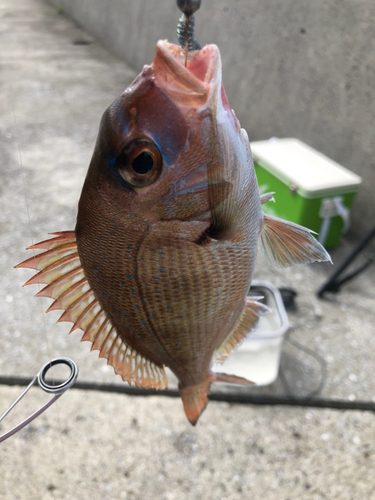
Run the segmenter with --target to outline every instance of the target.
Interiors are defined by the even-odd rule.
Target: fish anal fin
[[[313,232],[299,225],[264,214],[263,226],[261,236],[261,244],[263,251],[269,260],[280,267],[286,267],[297,264],[305,264],[317,261],[319,262],[328,261],[332,262],[328,253],[324,248],[312,235]]]
[[[251,298],[247,297],[245,304],[244,309],[239,319],[236,323],[232,330],[223,342],[216,352],[216,358],[222,364],[232,351],[242,342],[252,329],[256,326],[258,321],[261,316],[270,310],[266,305],[258,301],[261,297]]]

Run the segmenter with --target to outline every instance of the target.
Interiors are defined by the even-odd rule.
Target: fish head
[[[98,139],[83,191],[87,193],[85,204],[90,206],[95,198],[96,206],[101,205],[100,213],[111,217],[114,213],[126,219],[132,214],[132,221],[147,226],[161,220],[210,220],[214,206],[220,204],[229,196],[230,177],[217,174],[222,168],[222,155],[217,134],[217,120],[226,121],[238,136],[239,124],[229,107],[221,81],[221,63],[219,49],[214,45],[208,45],[201,50],[188,55],[186,67],[184,63],[184,52],[180,47],[160,40],[156,47],[156,54],[152,65],[144,67],[141,73],[125,91],[107,110],[102,119]]]

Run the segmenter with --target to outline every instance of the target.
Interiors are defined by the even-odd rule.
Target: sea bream
[[[247,297],[253,274],[259,238],[265,254],[279,266],[330,260],[329,255],[306,228],[263,214],[261,204],[272,199],[272,194],[260,196],[253,164],[248,137],[230,107],[223,87],[220,53],[214,44],[190,54],[185,68],[183,49],[166,41],[158,41],[154,60],[104,113],[93,155],[81,194],[75,231],[54,233],[55,237],[29,248],[46,251],[18,265],[39,271],[27,284],[42,283],[48,285],[36,295],[55,299],[49,310],[64,309],[60,321],[70,321],[85,332],[82,339],[90,342],[124,380],[140,387],[161,389],[167,386],[164,367],[169,367],[179,380],[179,389],[188,420],[194,425],[206,405],[211,382],[219,381],[243,384],[252,383],[244,379],[210,371],[214,359],[224,360],[255,326],[259,318],[268,308],[259,301]]]

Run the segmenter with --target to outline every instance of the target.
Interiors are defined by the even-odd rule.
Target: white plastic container
[[[260,385],[265,385],[270,384],[275,381],[278,375],[282,345],[284,336],[289,327],[289,323],[283,302],[280,293],[277,288],[270,283],[263,281],[255,281],[254,279],[248,296],[264,296],[264,303],[272,310],[260,318],[257,329],[247,336],[245,340],[238,348],[234,350],[222,365],[218,363],[214,364],[213,370],[243,377]]]

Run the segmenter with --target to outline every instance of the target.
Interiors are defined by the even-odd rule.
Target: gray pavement
[[[58,409],[53,408],[16,436],[1,445],[0,456],[1,464],[0,499],[5,500],[46,499],[103,500],[121,499],[136,500],[254,500],[373,500],[375,455],[374,442],[374,415],[367,412],[346,412],[278,407],[250,407],[211,402],[196,429],[187,424],[180,400],[161,397],[139,398],[120,395],[88,393],[72,390],[60,400]],[[15,399],[17,389],[1,387],[1,401]],[[35,390],[28,402],[35,407],[40,402]]]
[[[364,499],[374,498],[374,415],[366,412],[242,406],[211,402],[195,430],[190,427],[183,414],[181,402],[160,397],[147,398],[71,390],[52,408],[27,429],[2,445],[0,452],[0,498],[167,498],[199,498]],[[13,266],[27,257],[24,247],[46,238],[48,232],[74,229],[78,198],[92,152],[100,118],[104,110],[135,76],[134,71],[108,53],[89,36],[51,7],[38,0],[3,0],[0,6],[0,111],[0,342],[0,375],[34,376],[48,359],[64,355],[73,358],[80,367],[80,381],[124,384],[96,353],[89,354],[89,343],[80,343],[78,331],[68,337],[69,324],[55,324],[58,313],[43,314],[50,301],[34,298],[37,287],[22,288],[21,284],[33,274],[29,270],[14,270]],[[269,281],[278,286],[290,286],[298,290],[297,311],[289,314],[291,325],[290,340],[298,342],[323,358],[327,366],[325,385],[318,397],[375,402],[374,360],[375,346],[375,266],[346,286],[340,294],[321,302],[313,295],[334,269],[330,265],[316,265],[283,270],[272,268],[259,256],[255,278]],[[286,341],[281,362],[282,377],[270,386],[251,389],[254,394],[305,396],[320,384],[321,366],[313,356]],[[15,398],[20,389],[0,386],[0,410]],[[32,411],[44,395],[36,390],[22,405],[22,415]],[[332,254],[334,262],[340,262],[352,247],[350,240],[345,240]],[[0,434],[21,416],[18,412],[0,427]]]

